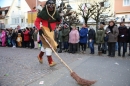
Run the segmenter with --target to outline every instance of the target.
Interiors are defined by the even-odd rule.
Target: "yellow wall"
[[[34,12],[29,11],[28,14],[28,24],[34,23],[35,20],[37,16],[37,12],[36,11]]]

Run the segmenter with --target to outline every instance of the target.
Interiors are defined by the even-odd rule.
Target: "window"
[[[123,0],[123,6],[130,6],[130,0]]]
[[[23,19],[21,19],[21,23],[23,23]]]
[[[12,18],[12,24],[15,24],[15,18]]]
[[[108,1],[107,1],[105,2],[104,3],[104,7],[109,7],[109,5],[110,5]]]
[[[128,15],[125,15],[125,18],[128,18]]]
[[[18,24],[19,22],[19,18],[18,17],[16,18],[12,18],[12,24]]]
[[[26,19],[26,23],[28,23],[28,19]]]

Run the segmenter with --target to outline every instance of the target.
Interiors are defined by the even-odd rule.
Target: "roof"
[[[10,6],[6,6],[8,7],[4,7],[0,8],[0,12],[1,11],[9,10]],[[6,15],[5,13],[4,17],[1,13],[0,15],[0,19],[4,19]]]
[[[0,11],[7,10],[9,10],[10,6],[8,6],[0,8]]]
[[[6,17],[1,15],[0,14],[0,19],[4,19]]]
[[[36,0],[25,0],[30,8],[32,11],[35,6],[36,8]],[[46,1],[42,1],[42,2],[37,0],[37,5],[42,5],[42,7],[45,5]]]

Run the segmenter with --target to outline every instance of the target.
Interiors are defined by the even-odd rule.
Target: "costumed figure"
[[[22,45],[22,40],[21,33],[18,33],[18,36],[16,40],[17,42],[18,47],[21,47]]]
[[[3,48],[5,45],[6,47],[6,33],[3,29],[2,32],[0,39],[1,38]]]
[[[46,54],[50,68],[51,67],[55,65],[57,64],[53,61],[52,56],[52,50],[48,44],[47,44],[45,40],[42,36],[42,34],[44,35],[54,49],[58,48],[57,47],[57,44],[54,39],[54,31],[56,27],[56,24],[59,23],[60,23],[60,16],[58,12],[57,10],[56,12],[56,5],[54,1],[52,0],[48,0],[45,5],[43,9],[42,8],[41,12],[39,12],[35,21],[35,25],[39,31],[40,38],[42,42],[41,52],[39,53],[38,58],[39,62],[42,63],[43,63],[43,59],[42,57],[44,54],[45,52]],[[42,27],[40,27],[40,22],[42,25]]]

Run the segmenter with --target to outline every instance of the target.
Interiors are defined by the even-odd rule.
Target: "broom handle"
[[[55,54],[61,61],[70,71],[72,73],[73,72],[71,68],[67,65],[57,53],[51,45],[43,34],[42,35],[42,36],[45,40],[47,43],[51,48]]]

